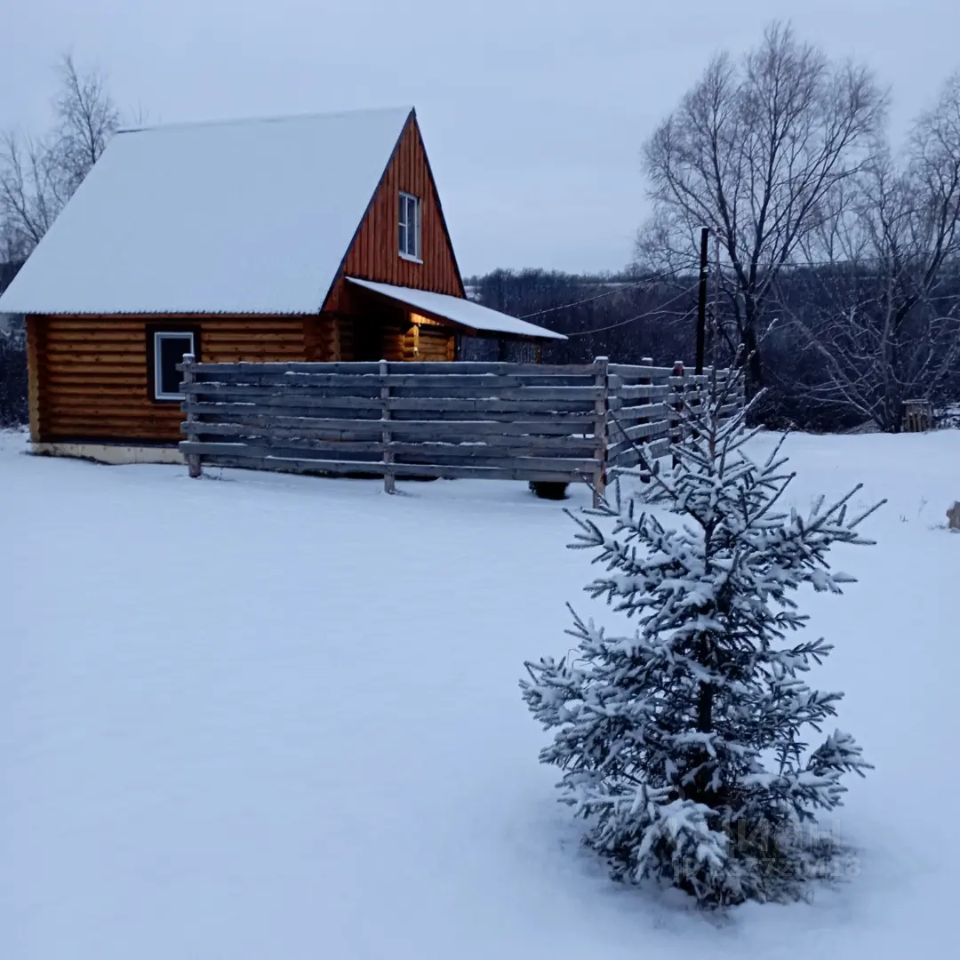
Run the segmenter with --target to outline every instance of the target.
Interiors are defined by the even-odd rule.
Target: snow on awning
[[[521,337],[561,340],[567,340],[565,335],[491,309],[464,298],[348,277],[349,282],[412,308],[434,318],[445,320],[471,329],[479,333],[490,333]]]

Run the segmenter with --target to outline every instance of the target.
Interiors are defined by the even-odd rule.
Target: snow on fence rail
[[[179,444],[193,476],[201,476],[203,464],[323,474],[383,475],[386,489],[392,492],[397,477],[460,477],[589,483],[598,497],[603,491],[608,472],[636,464],[635,443],[647,444],[652,457],[663,454],[679,428],[684,393],[706,378],[684,378],[680,369],[610,364],[604,357],[584,365],[449,362],[197,363],[188,355],[181,364],[185,439]]]

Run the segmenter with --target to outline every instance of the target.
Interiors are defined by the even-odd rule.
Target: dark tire
[[[530,481],[529,486],[538,498],[552,500],[561,500],[566,499],[569,483],[548,481]]]

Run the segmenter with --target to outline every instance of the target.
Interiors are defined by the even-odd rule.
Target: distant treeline
[[[568,341],[547,341],[542,353],[545,362],[568,363],[589,361],[598,356],[608,356],[620,362],[638,362],[647,357],[662,365],[677,359],[693,360],[696,298],[696,276],[659,277],[655,274],[629,273],[602,275],[580,275],[537,269],[517,271],[500,269],[485,275],[465,278],[468,294],[483,305],[567,335]]]
[[[568,341],[546,343],[541,353],[545,362],[582,362],[604,355],[619,362],[636,363],[650,357],[659,366],[682,360],[689,368],[695,359],[697,276],[692,272],[666,276],[640,270],[608,275],[580,275],[536,269],[501,270],[465,279],[469,295],[487,306],[566,334]],[[759,405],[760,416],[772,427],[793,425],[803,429],[830,430],[853,428],[872,420],[837,389],[830,359],[810,333],[827,321],[836,324],[835,308],[838,287],[847,292],[866,281],[862,273],[855,275],[836,265],[814,265],[786,270],[778,280],[775,298],[771,294],[770,320],[761,335],[766,367],[765,393]],[[712,280],[708,283],[707,364],[726,365],[735,361],[737,346],[730,310]],[[929,354],[953,356],[951,376],[939,379],[934,389],[920,395],[941,411],[960,401],[960,359],[956,358],[951,336],[946,343],[930,345]],[[936,309],[946,316],[960,310],[960,273],[942,285]],[[918,327],[929,336],[930,324],[924,321]]]
[[[0,427],[8,427],[23,424],[27,419],[27,375],[24,327],[22,318],[0,315]],[[0,262],[0,294],[7,287],[22,265],[21,261],[11,262]]]

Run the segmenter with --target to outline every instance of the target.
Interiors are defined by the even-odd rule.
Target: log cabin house
[[[111,462],[138,460],[176,461],[181,420],[178,363],[190,351],[204,362],[258,361],[455,360],[461,335],[538,341],[562,335],[468,301],[414,110],[400,109],[284,118],[161,126],[119,132],[1,298],[0,313],[26,314],[31,442],[35,452],[84,456]]]

